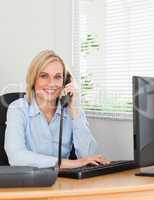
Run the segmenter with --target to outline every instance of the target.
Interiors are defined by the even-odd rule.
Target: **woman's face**
[[[36,98],[38,98],[44,101],[46,101],[55,102],[57,98],[60,94],[63,86],[63,66],[60,62],[56,61],[50,63],[39,73],[37,78],[36,79],[34,88],[35,90]]]

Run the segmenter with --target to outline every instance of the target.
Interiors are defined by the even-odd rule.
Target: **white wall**
[[[108,158],[112,160],[129,159],[127,160],[132,159],[134,158],[133,143],[133,125],[131,120],[115,120],[107,119],[93,118],[89,118],[88,120],[92,131],[95,136],[99,149],[99,153],[101,153]]]
[[[55,29],[55,51],[64,58],[65,63],[69,66],[71,67],[72,63],[72,0],[55,0],[55,14],[54,19],[55,19],[54,23]]]
[[[71,64],[71,11],[71,0],[12,0],[14,1],[6,0],[0,0],[0,42],[0,72],[1,76],[0,81],[0,93],[5,93],[11,91],[23,90],[23,86],[27,69],[32,59],[37,53],[41,51],[49,48],[54,50],[62,56],[67,64]]]
[[[14,1],[6,0],[0,0],[0,41],[0,93],[4,93],[14,91],[23,91],[22,85],[23,86],[27,69],[33,57],[40,51],[49,48],[54,50],[64,58],[66,64],[71,65],[72,61],[71,50],[72,52],[72,43],[71,30],[72,26],[71,21],[72,20],[71,13],[71,8],[72,0],[12,0]],[[119,121],[90,118],[89,120],[91,128],[98,142],[100,152],[111,159],[119,159],[126,158],[130,159],[133,155],[132,146],[133,148],[132,135],[132,123],[129,121]]]

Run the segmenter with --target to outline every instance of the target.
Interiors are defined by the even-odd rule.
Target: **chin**
[[[42,91],[36,95],[40,98],[45,102],[55,102],[59,96],[61,94],[57,93],[51,94],[46,93],[43,91]]]
[[[57,97],[46,95],[45,97],[44,95],[44,100],[49,102],[54,101],[58,98]]]
[[[49,102],[56,101],[59,96],[57,95],[44,95],[44,100]]]

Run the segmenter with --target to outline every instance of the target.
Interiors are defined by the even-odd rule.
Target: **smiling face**
[[[56,102],[57,97],[59,97],[63,86],[63,65],[59,62],[55,60],[56,61],[51,62],[45,66],[45,67],[38,75],[35,82],[34,88],[36,96],[36,99],[38,99],[42,101],[54,103]]]

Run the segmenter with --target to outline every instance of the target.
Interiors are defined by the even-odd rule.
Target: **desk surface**
[[[100,176],[81,180],[77,180],[64,178],[58,178],[56,182],[52,187],[36,188],[28,188],[0,189],[0,200],[11,199],[11,200],[15,199],[26,200],[38,199],[45,200],[45,199],[52,200],[58,199],[65,200],[77,200],[81,199],[90,200],[111,200],[115,199],[121,200],[125,199],[125,200],[129,199],[139,200],[143,199],[150,200],[154,199],[154,177],[142,177],[134,176],[134,173],[138,171],[137,169],[135,170],[130,170],[123,172]]]

